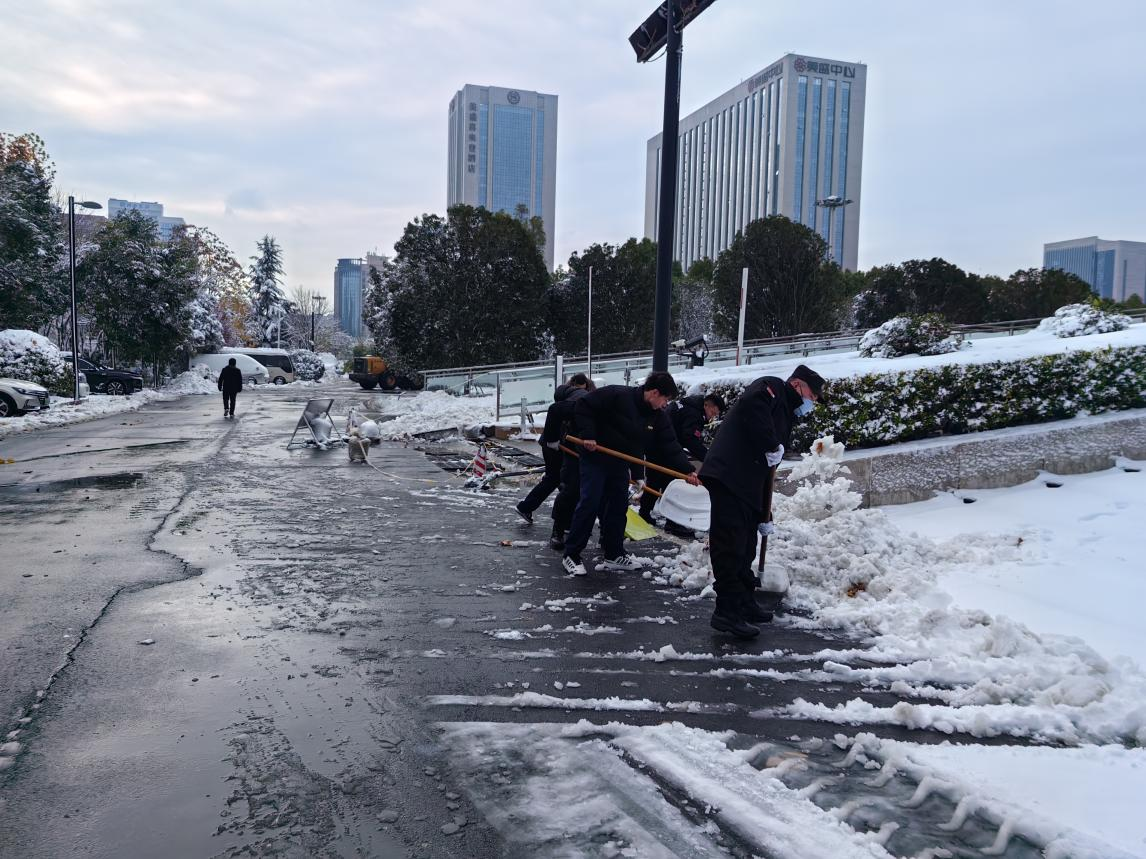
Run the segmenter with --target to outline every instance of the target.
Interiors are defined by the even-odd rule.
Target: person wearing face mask
[[[771,613],[763,610],[755,600],[756,581],[751,570],[759,535],[771,532],[770,511],[763,509],[764,490],[773,468],[781,463],[796,420],[809,414],[824,397],[824,379],[805,365],[799,365],[786,381],[773,377],[758,378],[743,391],[725,417],[700,470],[700,480],[708,490],[711,504],[710,554],[715,580],[716,604],[710,623],[714,629],[742,638],[752,638],[760,633],[756,624],[772,620]]]

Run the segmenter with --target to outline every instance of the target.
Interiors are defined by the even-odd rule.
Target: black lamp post
[[[839,261],[834,260],[834,253],[831,234],[835,211],[851,203],[851,199],[844,199],[838,195],[831,195],[819,200],[815,201],[815,205],[825,209],[828,220],[828,227],[826,240],[828,244],[829,254],[829,259],[840,264]]]
[[[715,0],[665,0],[629,38],[639,62],[646,62],[654,57],[661,47],[666,48],[666,64],[660,181],[660,194],[658,215],[656,285],[654,319],[653,370],[667,370],[668,358],[677,166],[680,85],[681,37],[683,28]]]
[[[79,387],[79,351],[78,328],[75,276],[75,207],[97,210],[103,208],[99,203],[88,201],[76,202],[74,196],[69,195],[68,199],[69,211],[69,259],[71,310],[71,325],[73,380],[73,404],[78,404],[80,400]]]

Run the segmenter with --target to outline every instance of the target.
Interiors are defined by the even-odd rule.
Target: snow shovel
[[[768,539],[767,535],[760,537],[760,549],[756,569],[757,586],[760,590],[757,600],[763,610],[777,612],[789,586],[789,579],[786,571],[782,568],[774,569],[766,577],[764,569]],[[776,467],[770,469],[764,490],[763,509],[765,521],[772,521],[772,505]]]

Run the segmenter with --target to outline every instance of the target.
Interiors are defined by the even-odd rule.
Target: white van
[[[266,384],[269,380],[269,375],[267,369],[257,361],[243,354],[225,353],[212,353],[192,356],[189,366],[193,370],[197,367],[203,368],[202,373],[213,381],[217,379],[222,369],[227,366],[231,358],[236,359],[236,364],[242,373],[244,384]]]
[[[295,367],[288,351],[280,349],[257,347],[224,347],[221,353],[233,355],[242,354],[252,358],[264,366],[272,383],[281,385],[296,381]]]

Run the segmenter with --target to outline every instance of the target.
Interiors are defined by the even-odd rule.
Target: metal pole
[[[71,313],[71,326],[73,377],[73,404],[78,405],[80,401],[79,390],[79,369],[78,365],[79,353],[77,311],[75,275],[75,225],[74,196],[69,195],[68,199],[69,211],[69,262]]]
[[[653,355],[653,371],[664,371],[668,370],[668,360],[676,187],[682,38],[673,18],[674,0],[669,0],[664,5],[667,29],[666,66],[659,201]]]
[[[587,350],[587,367],[586,374],[591,377],[592,373],[591,368],[592,344],[592,285],[593,267],[589,265],[588,300],[588,327]]]
[[[748,283],[748,275],[749,269],[745,266],[742,271],[742,279],[740,301],[738,332],[736,359],[736,366],[740,366],[741,362],[741,353],[743,348],[746,314],[746,303]]]

